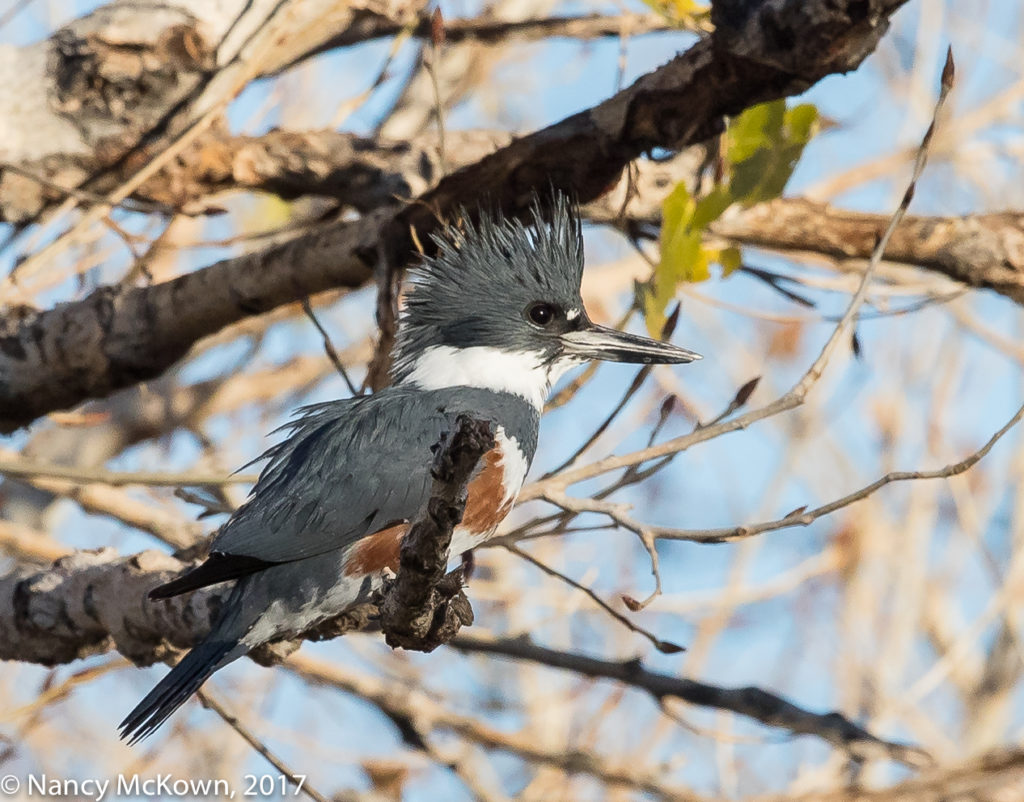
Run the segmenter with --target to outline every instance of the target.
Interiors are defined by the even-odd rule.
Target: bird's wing
[[[288,562],[339,549],[388,526],[414,518],[429,499],[431,448],[452,424],[452,416],[435,405],[425,406],[423,397],[396,390],[386,390],[372,396],[323,404],[305,409],[301,417],[287,427],[291,436],[267,452],[268,461],[248,502],[224,525],[210,547],[214,554],[273,563]]]

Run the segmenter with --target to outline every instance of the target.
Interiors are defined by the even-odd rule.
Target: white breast
[[[504,471],[503,476],[506,494],[503,502],[514,502],[524,484],[528,468],[527,460],[520,447],[517,439],[507,435],[503,427],[498,426],[495,437],[496,445],[502,450],[503,458],[501,463]]]

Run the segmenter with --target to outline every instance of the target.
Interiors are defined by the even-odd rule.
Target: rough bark
[[[381,256],[391,265],[404,265],[415,251],[415,237],[430,249],[430,234],[453,210],[485,204],[509,215],[524,215],[535,193],[557,188],[575,193],[584,203],[598,197],[614,184],[625,164],[653,147],[681,148],[701,141],[720,129],[724,118],[752,104],[801,92],[825,75],[852,70],[873,50],[903,0],[828,2],[769,0],[761,3],[716,3],[716,33],[603,103],[514,142],[482,160],[451,175],[411,204],[381,208],[352,223],[337,223],[315,233],[151,287],[100,289],[81,301],[9,316],[0,335],[0,431],[9,432],[44,414],[155,376],[178,360],[195,340],[235,321],[330,287],[355,287],[367,280]]]
[[[894,233],[886,252],[886,260],[922,267],[973,287],[993,290],[1020,304],[1024,304],[1024,213],[1001,213],[944,218],[906,217]],[[808,251],[840,258],[869,258],[880,234],[888,223],[888,216],[839,210],[825,204],[797,199],[780,199],[721,219],[711,226],[712,233],[744,244],[772,249]]]
[[[473,620],[472,610],[462,590],[463,574],[460,568],[446,576],[452,530],[461,522],[466,502],[466,485],[483,455],[493,447],[494,437],[489,423],[460,416],[453,431],[438,445],[432,470],[433,484],[427,507],[412,525],[401,543],[399,572],[394,582],[385,592],[381,608],[381,625],[389,646],[428,652],[451,640],[462,626],[469,626]]]
[[[278,130],[257,137],[233,136],[221,132],[202,138],[184,157],[160,172],[142,188],[142,197],[175,208],[194,206],[201,198],[226,190],[256,190],[272,193],[288,200],[300,197],[321,196],[337,200],[340,204],[364,212],[394,203],[394,199],[418,196],[436,184],[442,174],[437,136],[429,133],[410,142],[375,139],[329,130],[298,132]],[[461,166],[477,161],[510,141],[511,135],[498,131],[450,131],[446,136],[450,165]]]
[[[65,26],[46,41],[22,48],[0,47],[0,163],[0,222],[25,223],[69,194],[79,193],[82,200],[110,191],[151,157],[161,142],[144,142],[160,126],[179,130],[185,101],[206,82],[214,69],[225,67],[232,52],[217,46],[242,14],[251,29],[269,20],[272,8],[263,2],[246,11],[242,2],[219,4],[175,0],[158,8],[117,1]],[[423,2],[333,3],[328,14],[307,2],[290,4],[298,13],[285,16],[316,20],[316,25],[293,24],[288,29],[287,48],[275,53],[256,77],[274,74],[326,51],[399,34],[411,26],[414,37],[430,36],[430,17]],[[263,158],[281,159],[283,148],[319,147],[314,136],[269,135],[256,144],[229,137],[220,124],[185,156],[140,189],[133,197],[163,203],[169,208],[190,208],[204,193],[183,179],[207,170],[209,182],[224,178],[224,148],[238,152],[249,161],[235,163],[238,186],[257,175]],[[446,43],[499,44],[515,38],[534,40],[556,36],[580,38],[642,34],[672,29],[668,22],[655,14],[629,14],[511,20],[490,18],[448,20],[445,25]],[[357,139],[325,132],[327,150],[315,155],[327,156],[334,166],[345,163],[335,149]],[[304,194],[303,186],[284,183],[282,193]],[[260,153],[259,143],[275,153]]]
[[[240,90],[248,80],[273,73],[322,49],[323,43],[346,31],[361,30],[367,19],[399,26],[416,17],[425,4],[417,0],[367,0],[339,3],[332,0],[243,0],[171,0],[154,5],[116,0],[61,28],[48,39],[27,47],[0,46],[0,221],[24,224],[67,195],[106,193],[143,166],[192,123]]]
[[[221,585],[157,604],[147,601],[146,592],[183,569],[187,564],[167,555],[152,551],[121,558],[111,548],[65,556],[48,568],[0,578],[0,660],[17,660],[53,666],[91,655],[116,650],[137,664],[146,665],[166,659],[202,638],[208,631],[226,592]],[[507,655],[577,671],[596,678],[610,679],[640,688],[661,700],[671,698],[732,711],[771,726],[820,737],[853,754],[876,757],[881,755],[919,766],[924,756],[918,749],[880,741],[839,714],[815,714],[802,709],[783,698],[757,688],[730,689],[651,672],[637,662],[617,663],[546,649],[526,641],[491,641],[464,638],[455,640],[456,647],[466,651]],[[367,626],[375,611],[364,606],[308,632],[303,638],[317,641]],[[282,642],[251,655],[260,664],[277,664],[295,650],[297,642]],[[429,628],[421,644],[431,643]],[[390,603],[395,592],[392,586],[385,603]],[[446,485],[445,494],[455,485]]]
[[[206,634],[216,616],[223,591],[219,589],[201,591],[160,604],[149,603],[145,597],[149,589],[184,569],[186,564],[164,553],[149,551],[125,558],[107,548],[94,551],[80,551],[60,559],[47,569],[10,574],[0,579],[0,659],[55,665],[115,649],[136,663],[147,664],[162,660]]]

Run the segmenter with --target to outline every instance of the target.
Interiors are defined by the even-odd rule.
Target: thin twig
[[[43,463],[20,459],[0,459],[0,475],[24,479],[56,479],[82,484],[99,484],[111,486],[136,485],[178,487],[218,487],[234,484],[251,484],[257,482],[258,474],[226,474],[146,472],[116,472],[93,467],[84,468]]]
[[[296,794],[300,792],[317,802],[329,802],[328,798],[309,785],[307,775],[297,775],[276,755],[247,727],[235,716],[227,711],[207,690],[198,690],[197,696],[203,705],[214,711],[219,717],[242,737],[251,747],[268,761],[296,790]]]
[[[654,365],[645,365],[637,373],[620,400],[608,415],[590,436],[576,450],[573,454],[557,467],[546,473],[544,479],[560,472],[575,463],[608,429],[632,398],[640,389],[653,370]],[[679,319],[681,306],[677,303],[662,328],[661,339],[666,342],[673,334]]]
[[[439,145],[439,162],[440,170],[442,177],[448,173],[448,164],[447,160],[444,115],[444,107],[437,70],[437,65],[440,60],[441,52],[445,36],[444,22],[440,8],[436,6],[430,18],[430,43],[423,53],[423,63],[431,82],[434,97],[435,113]]]
[[[701,530],[681,530],[654,526],[650,527],[658,539],[683,540],[708,543],[717,543],[750,537],[761,533],[799,526],[806,526],[819,518],[866,498],[888,484],[899,482],[949,478],[966,472],[987,455],[998,441],[1012,428],[1024,418],[1024,405],[980,448],[959,461],[937,469],[914,471],[892,471],[861,488],[846,495],[811,510],[799,509],[777,520],[728,528]]]
[[[321,335],[324,349],[328,357],[345,382],[352,397],[360,395],[359,391],[351,380],[332,343],[330,337],[317,318],[312,307],[308,296],[302,300],[302,308],[307,316]]]
[[[71,187],[65,186],[45,176],[15,164],[5,162],[0,164],[0,172],[10,172],[26,178],[66,197],[70,197],[79,202],[87,204],[106,203],[108,199],[104,195],[77,187]],[[121,208],[126,211],[156,214],[173,214],[179,211],[168,205],[154,201],[127,197],[112,205],[116,208]]]
[[[0,17],[0,29],[6,27],[19,13],[30,5],[35,0],[15,0],[11,7]]]
[[[508,752],[529,763],[551,766],[569,773],[589,775],[603,782],[637,789],[652,797],[680,802],[692,802],[699,798],[677,785],[668,783],[661,772],[650,771],[633,763],[618,762],[610,756],[581,749],[566,749],[564,745],[549,746],[536,738],[495,728],[475,718],[450,711],[441,706],[431,694],[403,683],[384,681],[377,677],[355,672],[350,667],[311,658],[300,654],[290,655],[283,666],[306,680],[319,685],[326,684],[357,695],[375,706],[397,723],[410,718],[427,723],[433,730],[445,730],[487,749]]]
[[[80,219],[53,241],[17,265],[0,285],[0,303],[11,303],[10,293],[17,290],[19,280],[27,279],[49,264],[91,226],[106,215],[184,151],[204,132],[221,117],[224,109],[250,80],[258,74],[264,58],[278,43],[274,30],[274,19],[272,15],[266,22],[262,31],[263,39],[248,58],[239,64],[238,73],[216,101],[165,148],[148,160],[144,166],[82,215]]]
[[[558,579],[585,594],[615,620],[633,632],[645,637],[661,652],[667,654],[674,654],[685,650],[685,648],[671,642],[663,640],[644,628],[636,624],[624,615],[618,612],[592,590],[536,558],[532,555],[513,544],[507,543],[504,548],[530,563],[548,575]]]

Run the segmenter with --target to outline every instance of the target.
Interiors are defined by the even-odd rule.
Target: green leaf
[[[718,251],[717,257],[716,261],[721,265],[723,278],[728,276],[733,272],[742,266],[742,257],[740,249],[736,247],[727,247]]]
[[[709,248],[702,243],[706,229],[734,203],[750,205],[781,195],[807,143],[817,131],[818,114],[814,105],[802,104],[789,109],[782,100],[758,105],[747,110],[730,123],[726,145],[728,179],[719,183],[700,199],[695,199],[684,184],[678,184],[663,202],[660,241],[661,258],[649,281],[636,287],[637,304],[644,314],[647,326],[653,336],[659,335],[666,318],[665,311],[673,299],[680,283],[705,281],[710,278],[712,262],[720,265],[725,278],[742,266],[742,255],[737,247]],[[673,0],[655,0],[648,5],[666,8]],[[676,0],[676,7],[683,8],[683,0]]]
[[[804,147],[817,130],[818,110],[811,104],[802,104],[786,110],[784,101],[774,101],[748,109],[730,124],[727,154],[732,170],[730,186],[734,198],[745,206],[780,197],[802,153]]]
[[[817,132],[818,126],[818,112],[814,104],[800,104],[786,111],[785,118],[785,124],[788,131],[788,138],[790,142],[806,145]]]
[[[710,278],[709,262],[707,253],[703,247],[701,233],[697,231],[687,231],[672,242],[667,250],[663,250],[661,263],[658,269],[672,284],[673,293],[678,282],[700,282]]]
[[[697,201],[690,223],[690,228],[701,232],[721,216],[724,212],[735,200],[730,185],[720,184],[715,187],[704,197]]]
[[[689,227],[696,205],[688,189],[684,183],[680,182],[676,187],[665,199],[662,204],[662,226],[660,236],[662,247],[676,237],[679,231]]]
[[[726,158],[733,165],[744,162],[761,149],[769,149],[780,139],[785,117],[785,100],[779,100],[753,106],[731,121],[728,129],[729,137]]]

